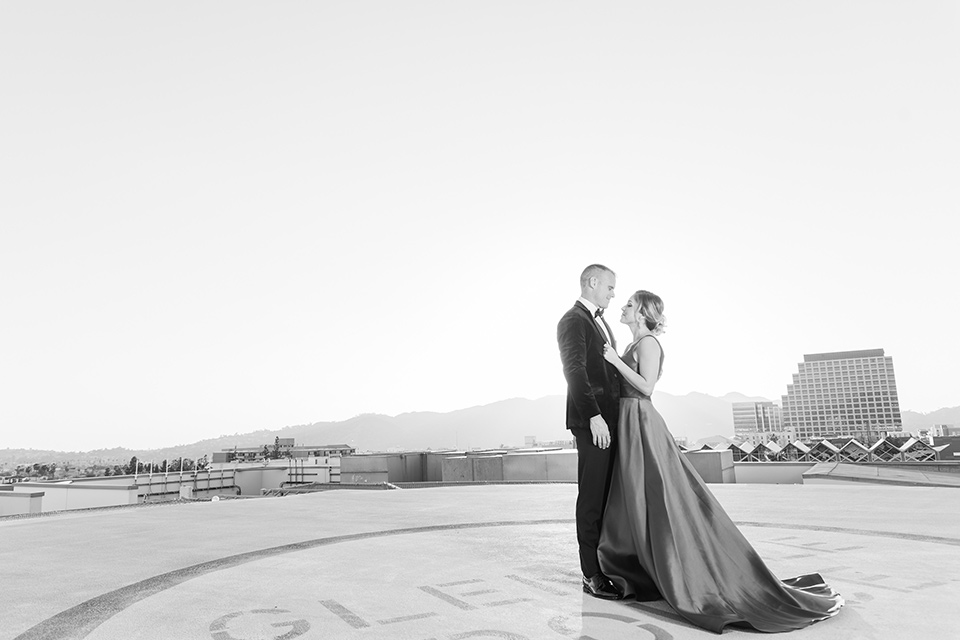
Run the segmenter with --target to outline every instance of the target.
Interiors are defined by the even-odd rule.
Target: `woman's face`
[[[622,314],[620,320],[621,323],[629,325],[639,323],[643,321],[637,301],[632,296],[622,308]]]

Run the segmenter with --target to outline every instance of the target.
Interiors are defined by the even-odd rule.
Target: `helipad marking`
[[[544,519],[527,521],[503,521],[424,526],[351,534],[321,538],[245,552],[193,565],[155,576],[100,595],[44,620],[17,636],[14,640],[82,640],[101,624],[132,605],[196,577],[274,556],[329,545],[399,535],[510,526],[532,526],[556,524],[574,524],[574,519]],[[788,523],[736,521],[737,526],[794,530],[805,530],[888,538],[960,546],[960,539],[895,532],[890,532]]]

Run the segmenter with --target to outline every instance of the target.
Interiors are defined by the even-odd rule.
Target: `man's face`
[[[605,309],[609,306],[610,301],[614,298],[614,294],[616,283],[616,279],[615,275],[609,272],[601,271],[597,277],[597,286],[594,292],[594,298],[592,301],[599,307]]]

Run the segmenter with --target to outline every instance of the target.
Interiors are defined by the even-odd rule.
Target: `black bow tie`
[[[603,316],[604,309],[600,308],[598,308],[595,312],[594,314],[595,318],[602,318]]]

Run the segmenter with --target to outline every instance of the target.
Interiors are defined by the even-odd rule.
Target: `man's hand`
[[[596,446],[602,449],[606,449],[610,446],[611,438],[608,426],[602,416],[598,414],[592,417],[590,421],[590,429],[592,434],[593,442]]]

